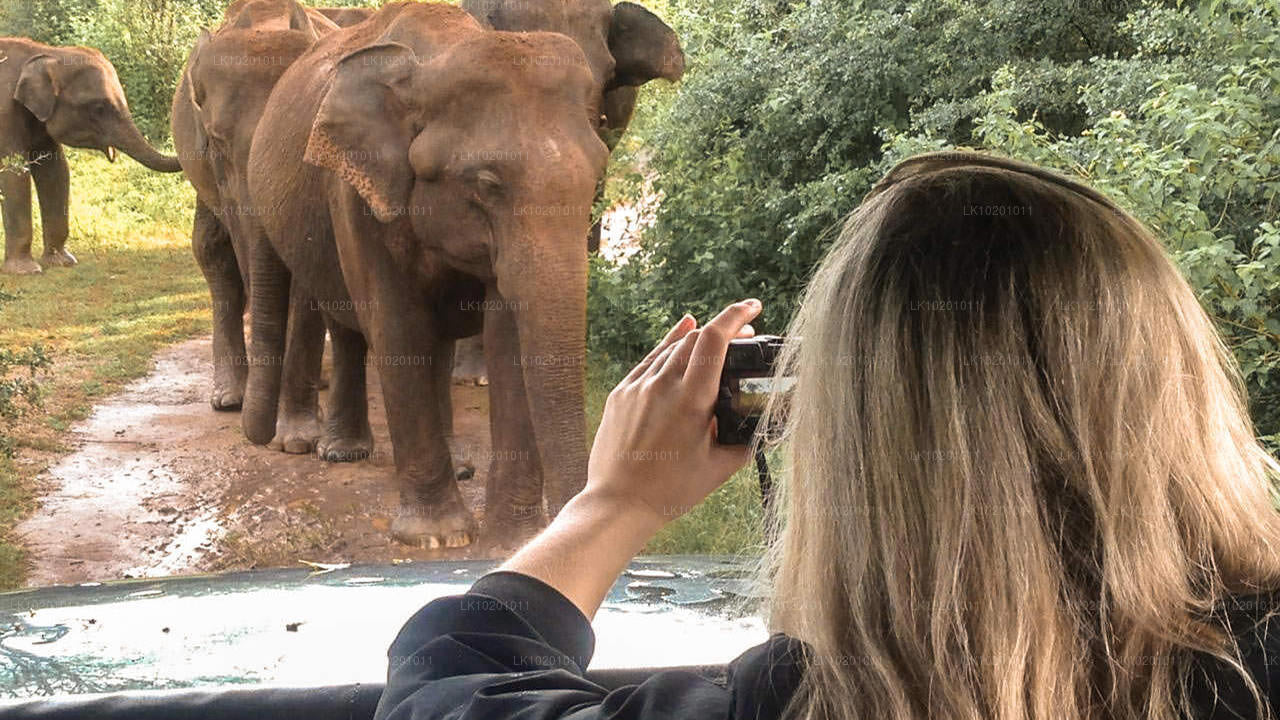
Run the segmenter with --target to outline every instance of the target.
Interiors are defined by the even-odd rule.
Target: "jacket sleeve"
[[[588,620],[563,594],[533,577],[501,570],[479,579],[465,595],[436,599],[411,616],[389,649],[388,681],[374,720],[449,718],[453,720],[496,720],[503,718],[602,720],[728,717],[731,699],[728,689],[688,671],[661,671],[642,683],[609,691],[583,677],[594,650],[594,635]]]

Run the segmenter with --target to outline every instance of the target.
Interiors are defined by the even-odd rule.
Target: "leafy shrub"
[[[36,409],[41,406],[42,386],[37,376],[38,372],[50,366],[52,361],[46,349],[37,343],[26,348],[18,350],[0,348],[0,418],[10,421],[16,420],[30,409]],[[15,451],[15,441],[4,432],[0,432],[0,456],[12,458]],[[17,299],[15,295],[0,290],[0,304]]]
[[[1280,200],[1280,8],[1253,2],[1229,2],[1188,12],[1139,11],[1124,25],[1142,39],[1139,52],[1127,63],[1111,63],[1110,71],[1145,78],[1149,88],[1144,98],[1121,109],[1108,109],[1106,84],[1094,83],[1081,88],[1082,104],[1089,109],[1089,125],[1077,135],[1054,133],[1034,117],[1022,118],[1013,104],[1017,86],[1007,72],[996,73],[992,89],[976,99],[985,112],[975,123],[975,145],[1003,152],[1084,177],[1157,230],[1228,342],[1240,364],[1250,392],[1253,418],[1273,444],[1280,429],[1280,290]],[[889,142],[887,160],[899,159],[936,139],[926,135],[901,134]],[[1164,65],[1155,62],[1174,47],[1198,59],[1196,63]],[[1184,32],[1194,32],[1193,45],[1179,40]]]
[[[1280,433],[1280,253],[1280,221],[1280,9],[1270,0],[1205,0],[1201,2],[1059,0],[862,2],[845,4],[701,0],[675,14],[694,51],[689,73],[670,107],[660,110],[649,140],[662,204],[639,253],[626,266],[594,265],[591,296],[590,307],[592,349],[622,361],[633,359],[682,311],[706,314],[744,296],[764,299],[767,315],[754,324],[763,331],[781,330],[838,223],[894,162],[918,152],[962,145],[993,150],[1080,175],[1157,229],[1227,339],[1244,371],[1258,428],[1267,437]]]

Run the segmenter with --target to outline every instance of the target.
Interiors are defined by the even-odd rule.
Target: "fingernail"
[[[741,304],[749,308],[754,309],[761,307],[762,304],[760,300],[752,298],[750,299],[744,300]]]

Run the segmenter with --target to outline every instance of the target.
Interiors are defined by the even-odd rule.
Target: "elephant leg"
[[[400,509],[390,528],[394,539],[407,544],[430,548],[466,546],[475,537],[475,520],[465,505],[456,481],[445,428],[441,421],[439,393],[450,393],[450,384],[440,382],[440,373],[432,366],[450,363],[445,351],[453,343],[441,343],[440,322],[423,306],[417,294],[405,291],[408,282],[386,270],[373,289],[377,298],[354,298],[358,306],[368,309],[361,318],[371,345],[370,362],[378,367],[401,497]]]
[[[0,267],[0,272],[11,274],[33,274],[42,272],[41,266],[31,256],[32,234],[31,182],[27,172],[0,168],[0,209],[2,209],[6,246],[5,260]]]
[[[43,252],[41,263],[45,266],[71,267],[77,264],[77,260],[65,248],[69,233],[69,199],[70,179],[68,165],[65,155],[60,147],[55,146],[52,150],[42,153],[38,162],[33,163],[31,170],[38,196],[41,213],[43,240]]]
[[[441,425],[444,429],[452,458],[456,467],[456,472],[458,480],[467,480],[474,476],[475,465],[470,456],[469,449],[458,442],[453,431],[453,406],[451,390],[447,390],[438,396],[438,407]],[[447,389],[451,387],[462,343],[451,339],[444,339],[441,343],[437,356],[444,359],[440,362],[431,365],[435,375],[434,382],[439,386]]]
[[[214,379],[210,402],[214,410],[224,411],[240,409],[243,400],[248,373],[244,332],[245,290],[242,276],[230,235],[225,227],[208,207],[198,200],[193,227],[192,244],[194,255],[209,287],[212,302]]]
[[[491,455],[485,496],[484,537],[487,546],[515,549],[545,525],[543,501],[543,475],[523,372],[515,311],[505,303],[492,303],[493,308],[485,312],[484,339],[489,372]]]
[[[288,454],[308,454],[314,452],[322,433],[318,401],[318,389],[322,366],[325,331],[324,318],[312,299],[301,294],[295,282],[291,293],[289,304],[280,414],[277,420],[276,436],[272,444]]]
[[[362,333],[325,318],[333,351],[333,375],[322,437],[317,446],[318,457],[329,462],[354,462],[368,457],[372,453],[373,441],[368,419],[366,364],[367,345]]]
[[[242,425],[246,438],[255,444],[266,445],[275,437],[284,361],[289,304],[290,274],[266,238],[259,234],[251,244],[250,281],[251,340],[249,350],[249,370],[242,412]]]

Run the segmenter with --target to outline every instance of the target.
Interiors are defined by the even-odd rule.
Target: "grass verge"
[[[18,350],[39,342],[49,351],[54,363],[42,376],[44,403],[0,431],[11,438],[17,451],[13,459],[0,456],[0,590],[21,586],[28,565],[13,529],[36,507],[36,476],[67,450],[64,434],[73,422],[88,416],[95,400],[115,392],[130,380],[147,374],[155,351],[178,340],[209,332],[208,291],[190,250],[189,233],[195,195],[182,176],[157,174],[125,158],[113,164],[96,153],[71,151],[71,236],[67,247],[81,263],[72,269],[50,268],[42,275],[24,277],[0,276],[0,290],[15,297],[0,306],[0,347]],[[41,252],[37,227],[36,256]]]

